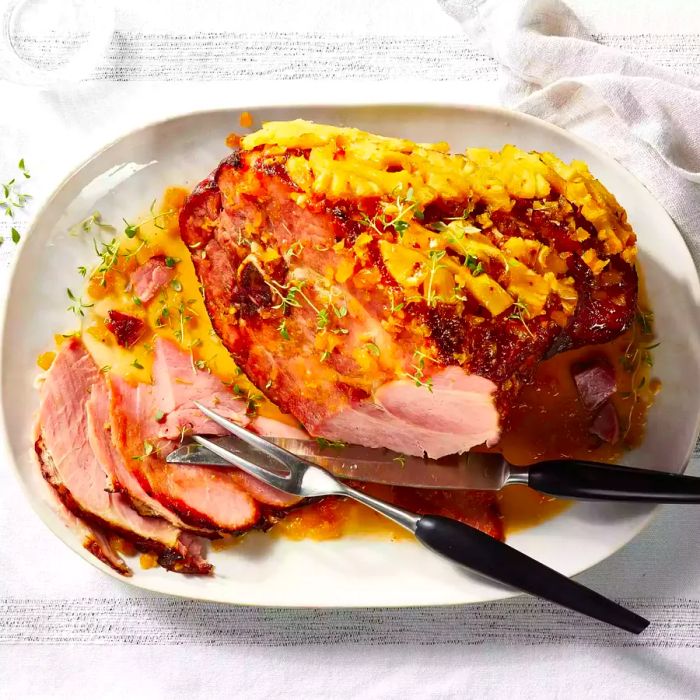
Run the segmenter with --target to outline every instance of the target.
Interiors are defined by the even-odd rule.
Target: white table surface
[[[634,607],[654,622],[648,633],[638,639],[583,622],[574,635],[556,607],[526,598],[477,606],[404,610],[302,611],[226,607],[153,596],[102,575],[61,545],[30,510],[6,464],[0,466],[0,532],[5,533],[0,581],[0,697],[140,698],[191,697],[510,697],[700,697],[700,509],[688,506],[662,508],[653,524],[627,547],[578,579]],[[218,0],[181,2],[128,0],[118,3],[116,29],[108,54],[83,82],[71,89],[41,91],[0,80],[0,181],[7,179],[21,156],[31,169],[35,207],[71,167],[104,143],[142,123],[192,108],[266,102],[342,88],[371,97],[389,89],[427,99],[450,92],[456,101],[496,103],[497,64],[473,50],[460,28],[431,1],[377,0],[234,3]],[[600,41],[629,50],[675,70],[700,73],[700,14],[696,1],[570,2]],[[27,48],[55,57],[65,37],[60,28],[45,36],[25,36]],[[0,249],[0,295],[4,291],[14,247],[8,240]],[[32,208],[14,224],[25,231]],[[700,475],[700,455],[696,455],[690,471]],[[0,234],[7,236],[8,221],[1,221]]]

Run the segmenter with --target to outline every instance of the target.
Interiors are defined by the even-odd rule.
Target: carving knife
[[[500,454],[472,452],[446,457],[439,460],[400,455],[385,449],[376,449],[353,445],[340,447],[324,446],[322,442],[289,438],[265,438],[296,455],[319,464],[341,479],[370,482],[411,488],[477,490],[499,490],[509,484],[523,484],[549,495],[578,499],[670,503],[700,503],[700,478],[666,472],[574,460],[557,460],[537,463],[528,467],[516,467],[507,462]],[[229,463],[204,447],[191,443],[182,446],[167,456],[167,463],[213,466],[231,468]],[[213,439],[214,443],[254,461],[260,459],[260,454],[232,435]]]

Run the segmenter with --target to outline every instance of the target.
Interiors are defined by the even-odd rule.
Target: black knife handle
[[[428,515],[419,518],[414,535],[427,547],[455,562],[495,580],[633,633],[638,634],[648,626],[649,621],[642,617],[481,531],[458,521],[440,516]]]
[[[528,485],[535,490],[552,495],[575,499],[605,500],[635,502],[672,503],[700,503],[700,478],[671,473],[582,461],[556,460],[535,464],[529,467]]]

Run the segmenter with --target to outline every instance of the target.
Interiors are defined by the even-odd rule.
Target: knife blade
[[[500,454],[470,452],[462,455],[453,455],[437,460],[403,455],[384,449],[376,449],[353,445],[341,447],[326,447],[314,440],[304,440],[292,438],[265,438],[271,442],[280,446],[296,455],[322,466],[341,479],[362,481],[415,488],[435,489],[486,490],[500,490],[507,482],[512,484],[516,473]],[[202,446],[192,443],[178,448],[166,457],[167,463],[231,467],[229,463]],[[213,439],[216,444],[242,455],[260,461],[260,454],[251,450],[246,444],[231,435]]]

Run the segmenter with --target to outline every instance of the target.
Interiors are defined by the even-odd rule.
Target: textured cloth
[[[466,3],[453,0],[444,0],[445,8],[461,22],[473,41],[493,56],[503,68],[505,76],[501,99],[505,105],[551,122],[575,133],[602,147],[638,177],[664,206],[682,231],[696,262],[700,264],[700,78],[658,67],[617,48],[603,46],[596,42],[577,17],[561,0],[485,0]]]
[[[293,610],[225,606],[153,595],[102,575],[60,543],[31,511],[14,477],[0,464],[0,531],[5,533],[0,591],[0,698],[165,698],[374,697],[537,698],[541,697],[700,698],[700,545],[700,509],[691,506],[663,507],[652,525],[627,547],[577,579],[651,618],[652,627],[639,638],[567,614],[553,605],[525,597],[482,605],[390,610]],[[237,3],[233,12],[230,1],[119,0],[114,34],[104,56],[86,71],[85,80],[71,89],[39,90],[2,82],[0,121],[0,182],[12,176],[17,159],[24,156],[33,178],[25,186],[36,198],[14,225],[23,233],[31,216],[68,171],[102,145],[141,124],[186,110],[314,99],[342,100],[345,94],[388,98],[497,104],[502,65],[435,4],[421,0],[377,0]],[[700,74],[700,19],[689,3],[679,0],[658,8],[649,0],[579,0],[573,4],[599,44],[686,75]],[[80,38],[55,30],[17,35],[21,50],[51,66]],[[15,248],[8,240],[0,249],[0,285],[4,285]],[[700,455],[696,451],[689,473],[700,474]],[[509,100],[522,100],[525,92],[505,90]],[[0,235],[7,235],[9,221],[2,217]],[[513,43],[521,31],[513,21]]]

